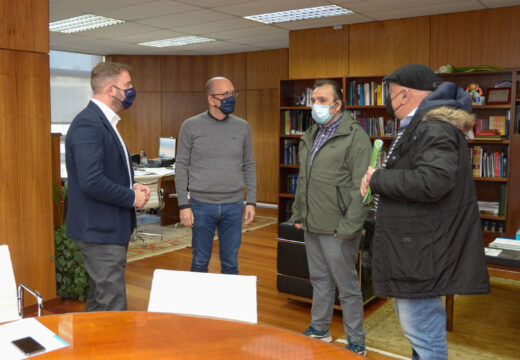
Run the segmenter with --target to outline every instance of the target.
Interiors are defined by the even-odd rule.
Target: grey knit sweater
[[[188,190],[191,197],[200,201],[217,204],[234,202],[243,199],[243,188],[246,188],[246,199],[248,204],[256,204],[256,165],[254,160],[250,127],[246,121],[233,115],[229,115],[225,120],[217,120],[207,111],[186,120],[181,127],[177,149],[175,183],[180,210],[189,206],[187,194]]]

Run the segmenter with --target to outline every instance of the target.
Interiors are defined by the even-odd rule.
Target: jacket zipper
[[[306,175],[306,189],[305,193],[306,195],[305,199],[306,203],[306,208],[305,223],[307,227],[307,229],[309,228],[308,223],[309,208],[308,201],[308,192],[310,176],[314,162],[313,160],[310,166]],[[347,134],[343,135],[339,135],[333,134],[332,136],[328,138],[325,142],[317,151],[314,157],[315,158],[318,154],[321,149],[333,138],[341,136],[348,136]],[[309,151],[307,161],[311,155],[312,151],[312,146],[311,146]]]

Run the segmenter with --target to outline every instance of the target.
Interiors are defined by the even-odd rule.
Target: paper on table
[[[11,341],[29,336],[45,347],[45,351],[37,354],[41,354],[68,346],[70,345],[35,319],[33,318],[27,318],[2,325],[0,325],[0,352],[2,359],[24,359],[30,357],[26,355],[14,345],[11,342]]]
[[[500,249],[485,248],[485,255],[490,256],[496,257],[497,256],[503,251]]]

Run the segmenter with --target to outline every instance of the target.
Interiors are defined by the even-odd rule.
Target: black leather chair
[[[279,292],[284,294],[293,299],[307,301],[312,300],[312,286],[309,279],[309,273],[303,234],[303,230],[297,230],[290,222],[283,222],[278,225],[277,264],[277,288]],[[366,303],[374,298],[372,286],[371,257],[371,242],[374,231],[374,227],[372,219],[365,221],[362,239],[360,245],[360,252],[357,266],[363,297],[363,302]],[[336,305],[339,305],[339,303],[336,290]]]

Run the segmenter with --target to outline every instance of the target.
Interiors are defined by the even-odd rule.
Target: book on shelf
[[[290,165],[297,165],[298,163],[298,151],[299,147],[298,140],[296,139],[284,139],[283,142],[283,164]]]
[[[504,233],[505,231],[505,225],[504,221],[497,220],[493,220],[481,219],[481,223],[482,231],[494,232],[497,233]]]
[[[375,81],[369,81],[361,82],[357,80],[350,80],[348,86],[348,104],[354,106],[380,106],[384,105],[384,90],[382,84]]]
[[[507,153],[505,150],[497,151],[492,151],[482,146],[475,145],[471,153],[473,176],[478,177],[503,178],[507,177],[508,167]]]
[[[282,123],[281,125],[282,133],[286,135],[293,134],[302,134],[311,126],[312,122],[312,116],[310,112],[305,110],[287,110],[282,113]]]
[[[477,200],[479,211],[482,214],[497,216],[499,215],[499,202],[495,202],[483,201]]]
[[[288,193],[292,194],[296,194],[296,193],[298,174],[289,174],[288,177]]]
[[[505,216],[506,202],[506,184],[502,184],[504,183],[500,184],[499,183],[498,200],[499,205],[498,210],[498,215],[501,216]]]
[[[475,119],[475,125],[474,130],[475,138],[480,139],[494,140],[498,140],[508,137],[508,119],[509,115],[505,116],[490,116],[486,119],[479,118]]]
[[[292,211],[292,206],[294,202],[294,200],[292,199],[290,199],[286,201],[285,206],[285,220],[289,220],[291,217],[293,212]]]

